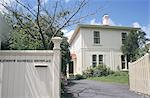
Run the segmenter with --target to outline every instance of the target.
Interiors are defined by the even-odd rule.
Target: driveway
[[[69,95],[70,94],[74,96],[70,97],[64,97],[67,98],[150,98],[149,96],[137,94],[133,92],[129,91],[129,87],[126,85],[111,83],[107,83],[95,81],[89,80],[75,80],[71,82],[70,83],[67,87]]]

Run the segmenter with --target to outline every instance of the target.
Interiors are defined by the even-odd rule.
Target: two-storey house
[[[128,68],[128,66],[124,55],[123,54],[121,50],[121,46],[122,46],[126,38],[127,34],[131,32],[133,30],[139,30],[140,28],[127,27],[121,26],[115,26],[105,25],[107,24],[107,20],[104,25],[96,25],[80,24],[76,27],[75,31],[69,41],[71,47],[70,47],[72,59],[72,64],[70,64],[70,69],[72,73],[76,74],[80,74],[89,67],[94,67],[99,64],[104,64],[111,68],[111,70],[113,70],[115,71],[119,69],[122,70],[127,70]]]

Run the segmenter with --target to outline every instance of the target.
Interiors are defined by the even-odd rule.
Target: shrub
[[[93,68],[89,68],[83,72],[83,74],[86,78],[94,76],[93,75],[94,69]]]
[[[106,65],[101,64],[99,65],[94,68],[90,68],[85,71],[84,70],[84,75],[87,77],[98,77],[105,76],[115,73],[111,70],[109,69],[111,68],[106,67]]]
[[[108,75],[113,74],[114,74],[114,71],[110,70],[110,68],[107,68]]]
[[[107,68],[106,65],[103,65],[101,64],[97,66],[94,68],[94,74],[93,72],[94,77],[98,77],[105,76],[109,75],[111,72],[110,73],[110,68]]]
[[[84,75],[76,74],[75,77],[76,81],[77,80],[85,79]]]

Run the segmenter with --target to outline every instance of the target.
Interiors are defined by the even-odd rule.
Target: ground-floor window
[[[121,65],[122,69],[125,69],[125,56],[123,55],[121,55],[121,63],[122,67]]]
[[[99,55],[99,64],[103,64],[103,55]]]
[[[95,55],[92,55],[92,66],[95,67],[97,63],[97,55],[93,54]]]
[[[98,64],[103,64],[103,55],[99,55],[93,54],[92,57],[92,66],[94,67]]]

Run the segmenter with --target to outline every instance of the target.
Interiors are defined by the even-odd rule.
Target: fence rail
[[[138,92],[150,95],[150,54],[147,53],[147,54],[142,57],[136,61],[132,63],[129,63],[129,78],[130,86],[130,90],[137,92]]]

